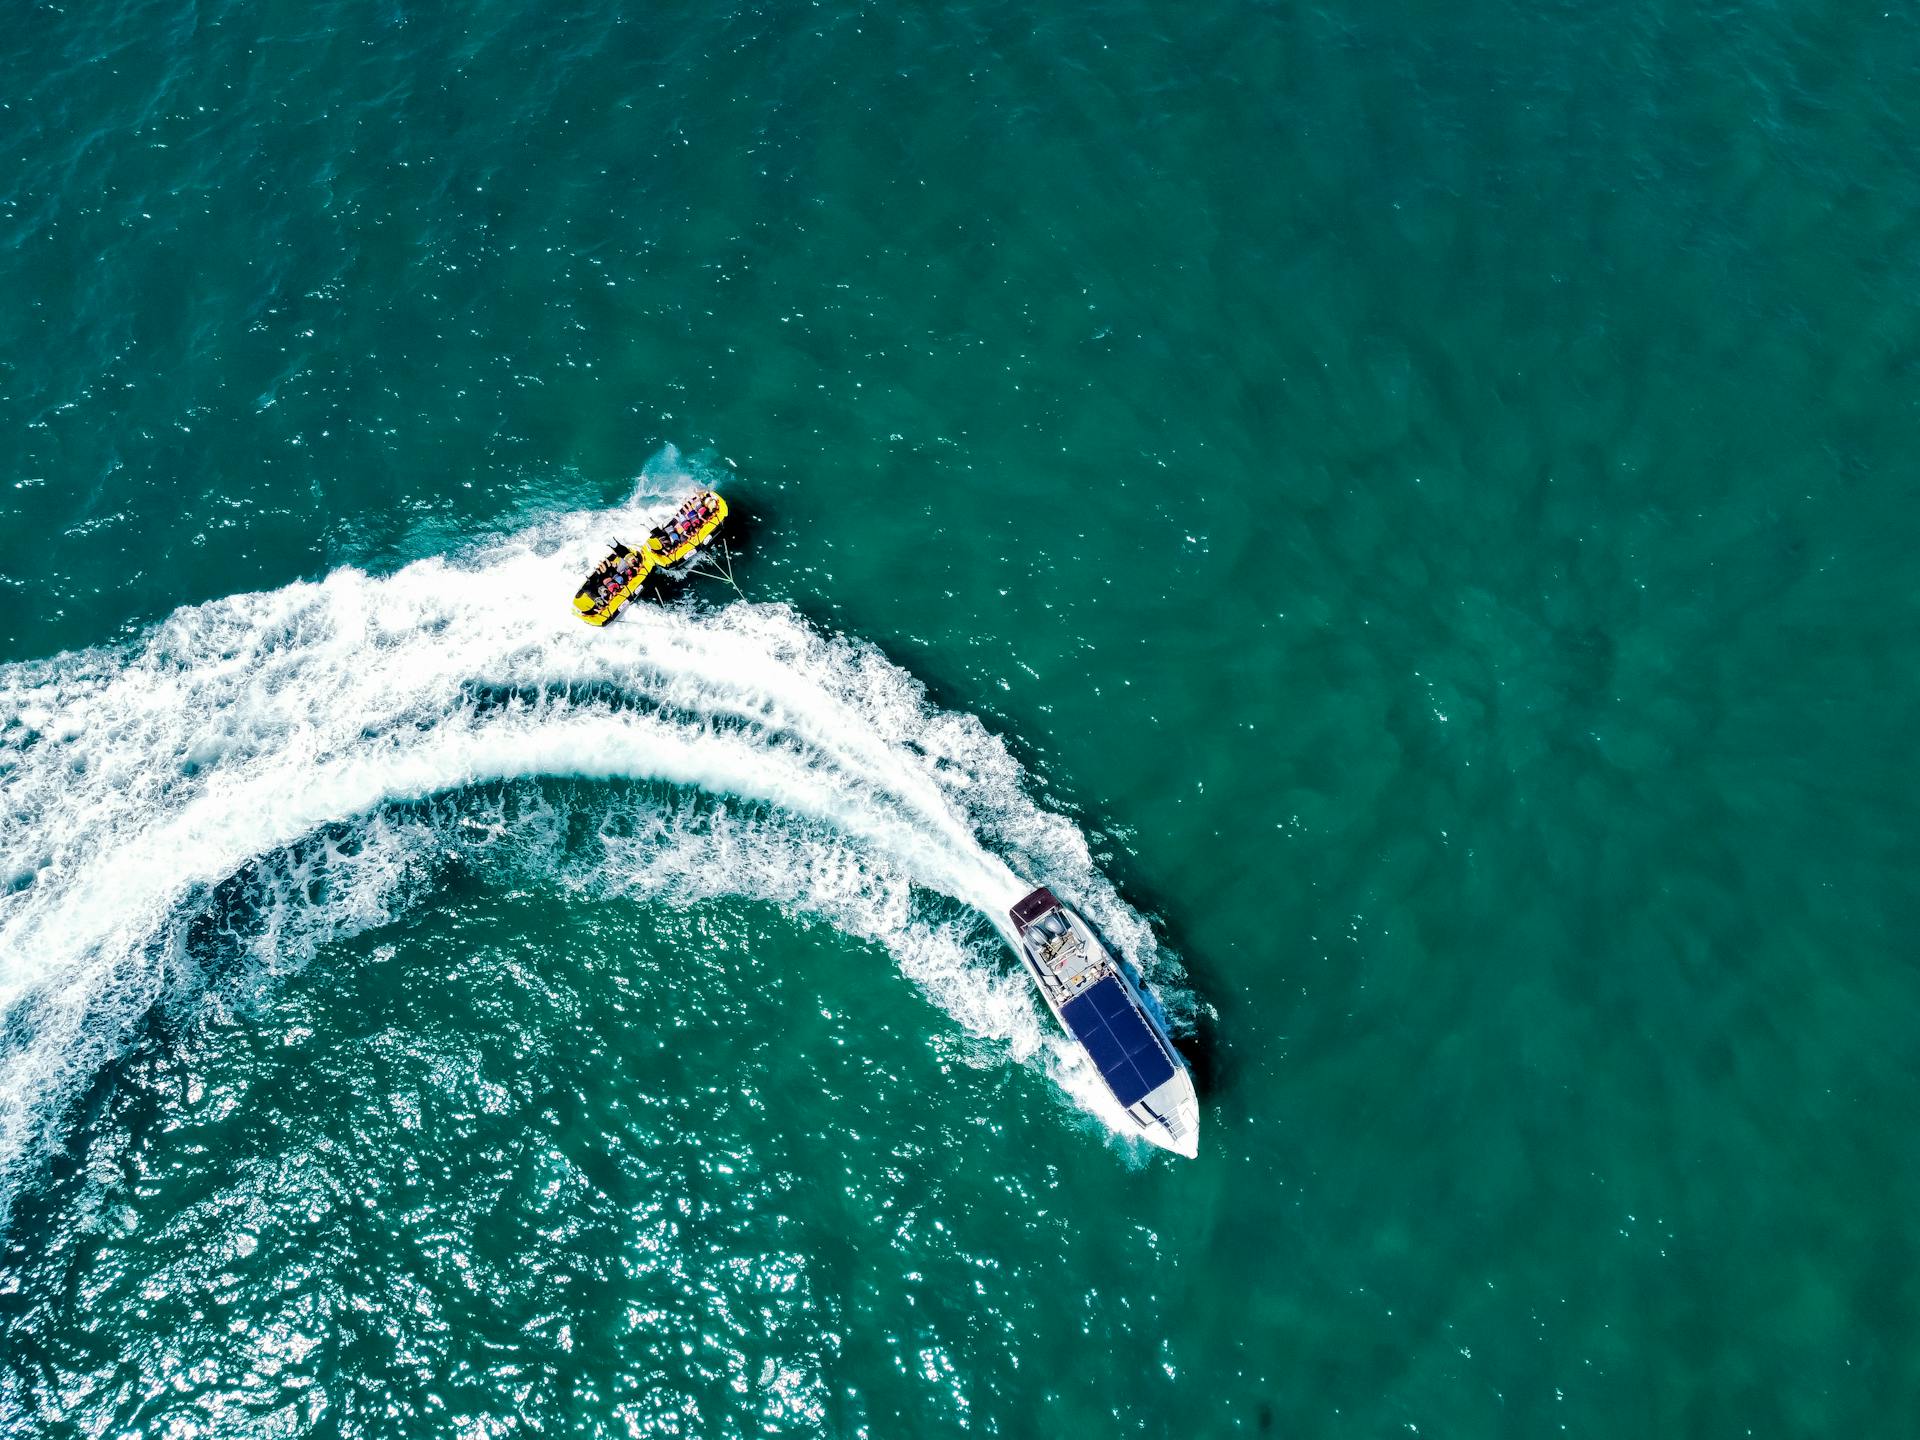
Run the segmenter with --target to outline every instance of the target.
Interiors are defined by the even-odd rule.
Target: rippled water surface
[[[1858,6],[1154,5],[245,5],[130,0],[0,17],[0,1432],[10,1435],[1889,1435],[1920,1413],[1914,841],[1920,344],[1920,21]],[[1200,1077],[1201,1154],[1184,1163],[1115,1136],[1095,1086],[1028,995],[991,918],[1035,879],[1076,899],[1145,978]],[[566,602],[605,539],[637,536],[695,481],[727,491],[740,581],[589,631]]]

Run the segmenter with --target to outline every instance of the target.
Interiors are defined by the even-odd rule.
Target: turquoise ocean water
[[[0,1424],[6,1436],[1909,1435],[1920,1407],[1916,794],[1920,634],[1920,22],[1907,9],[1811,4],[583,4],[14,4],[0,26]],[[1186,1163],[1114,1136],[985,916],[1031,879],[1078,900],[1144,975],[1200,1077],[1202,1151]],[[582,565],[703,480],[734,502],[737,580],[592,632],[567,607]]]

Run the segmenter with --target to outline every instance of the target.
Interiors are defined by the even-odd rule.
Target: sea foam
[[[66,1107],[158,1004],[190,1003],[209,985],[208,954],[235,953],[269,972],[303,964],[318,944],[394,920],[431,887],[439,859],[497,854],[576,889],[687,903],[730,893],[764,900],[880,944],[955,1021],[1014,1059],[1039,1061],[1085,1109],[1115,1120],[1100,1085],[1043,1016],[982,925],[954,918],[966,906],[997,926],[1032,878],[1073,896],[1179,1017],[1190,1005],[1175,963],[1097,869],[1080,829],[1035,804],[1007,747],[974,717],[931,706],[921,684],[869,645],[822,633],[786,605],[744,602],[641,608],[601,631],[579,624],[566,600],[608,536],[644,534],[688,481],[669,453],[623,507],[546,517],[515,532],[381,576],[345,567],[317,581],[182,609],[132,643],[0,668],[0,1212],[58,1134]],[[562,777],[654,783],[601,805],[589,851],[548,844],[562,818],[506,785]],[[946,912],[913,903],[916,894],[948,897]]]

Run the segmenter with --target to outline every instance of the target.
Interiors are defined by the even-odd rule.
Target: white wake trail
[[[178,611],[137,644],[0,668],[0,1213],[74,1095],[169,989],[193,978],[187,930],[216,887],[345,823],[354,843],[291,864],[294,881],[253,943],[294,949],[293,933],[346,934],[404,909],[415,842],[385,818],[392,807],[500,782],[552,777],[654,781],[754,808],[761,822],[727,808],[694,824],[665,821],[645,845],[610,838],[599,868],[609,884],[646,894],[653,877],[725,874],[734,888],[882,942],[958,1021],[1022,1054],[1049,1045],[1021,988],[952,934],[911,918],[908,895],[930,890],[999,920],[1032,876],[1073,893],[1132,962],[1178,997],[1178,971],[1099,873],[1077,828],[1033,804],[1007,748],[973,718],[931,707],[920,684],[870,647],[820,634],[787,607],[738,602],[716,611],[646,607],[602,631],[579,625],[564,601],[609,534],[644,532],[659,508],[639,498],[624,510],[559,516],[460,556],[428,558],[382,578],[355,571]],[[1092,1109],[1094,1092],[1070,1062],[1052,1069]],[[693,865],[725,846],[730,866]],[[332,879],[309,885],[316,864]]]

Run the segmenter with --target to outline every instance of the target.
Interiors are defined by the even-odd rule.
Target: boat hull
[[[1190,1071],[1151,1007],[1084,920],[1042,887],[1011,909],[1017,949],[1037,989],[1064,1029],[1077,1041],[1116,1104],[1143,1138],[1157,1146],[1192,1159],[1197,1153],[1199,1109]]]

